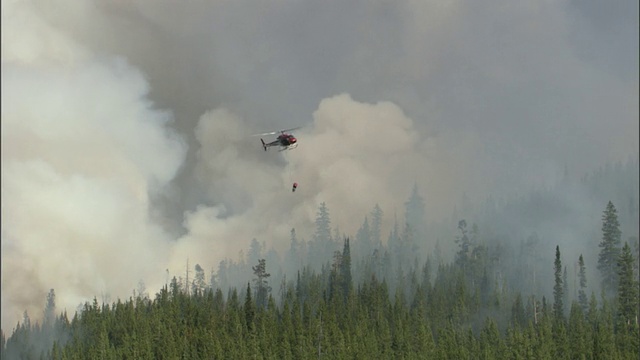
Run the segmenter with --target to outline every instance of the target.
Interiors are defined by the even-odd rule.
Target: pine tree
[[[580,288],[578,292],[578,301],[582,309],[583,313],[586,313],[588,309],[588,300],[586,295],[586,291],[585,291],[587,283],[585,266],[583,256],[581,253],[580,255],[578,264],[579,268],[579,282]]]
[[[413,230],[416,241],[416,245],[418,245],[422,251],[427,251],[427,245],[425,242],[426,229],[425,225],[426,221],[425,212],[425,203],[423,198],[419,195],[417,183],[415,183],[410,197],[405,204],[405,220],[412,230]]]
[[[635,260],[633,266],[634,271],[636,279],[640,278],[640,242],[638,237],[637,236],[633,236],[629,238],[629,243],[631,243],[632,244],[633,252]]]
[[[538,266],[541,261],[540,252],[540,240],[537,233],[533,232],[522,245],[521,252],[521,257],[523,264],[523,270],[527,277],[523,284],[523,289],[528,289],[534,293],[539,290],[539,285],[537,280]]]
[[[193,295],[200,295],[204,294],[204,293],[207,288],[205,277],[204,269],[198,264],[196,264],[195,267],[195,274],[192,286],[192,291]]]
[[[333,300],[338,298],[338,294],[342,294],[342,278],[341,269],[342,257],[342,253],[338,251],[335,251],[334,254],[329,275],[328,293],[329,297],[329,301]]]
[[[229,260],[225,259],[219,262],[217,273],[218,285],[222,288],[227,288],[229,285]]]
[[[381,228],[382,223],[383,211],[377,203],[371,213],[370,235],[370,239],[373,249],[380,249],[382,245],[381,241],[382,237]]]
[[[556,348],[556,344],[554,340],[553,326],[551,318],[543,311],[543,315],[540,321],[536,326],[537,332],[536,337],[535,354],[534,358],[539,359],[548,359],[550,360],[555,358]],[[546,301],[543,296],[543,309],[546,307]]]
[[[411,316],[408,318],[411,326],[410,336],[412,340],[412,348],[415,354],[419,354],[425,358],[430,358],[433,356],[435,349],[435,345],[431,328],[425,316],[424,310],[426,299],[419,300],[416,305],[411,311]]]
[[[617,359],[617,354],[613,326],[612,326],[610,314],[608,312],[606,303],[605,303],[595,327],[593,345],[593,359]]]
[[[616,270],[618,257],[620,252],[621,233],[619,226],[617,211],[613,203],[609,201],[602,217],[602,241],[598,244],[601,249],[598,260],[598,268],[602,275],[602,285],[608,296],[614,294],[617,289],[618,276]]]
[[[314,236],[314,241],[326,242],[331,240],[331,222],[328,209],[325,202],[322,202],[319,207],[315,223],[316,229]]]
[[[253,330],[254,326],[255,312],[256,314],[255,306],[252,299],[251,292],[250,283],[247,283],[247,288],[246,292],[244,305],[245,323],[248,330],[250,332]]]
[[[268,298],[271,288],[268,284],[267,278],[268,278],[272,275],[266,272],[266,259],[259,259],[257,265],[252,267],[255,276],[254,281],[256,288],[256,303],[258,307],[262,308],[266,308]]]
[[[294,353],[293,349],[296,347],[295,341],[294,328],[291,315],[291,310],[289,306],[289,302],[285,301],[283,307],[281,314],[281,325],[283,329],[279,334],[280,338],[279,353],[279,359],[294,359]]]
[[[590,297],[588,310],[586,314],[587,323],[593,327],[595,327],[596,324],[598,319],[598,305],[595,293],[593,292],[592,292]]]
[[[350,243],[349,238],[345,238],[344,243],[340,266],[341,280],[342,281],[343,293],[345,301],[351,292],[353,284],[352,284],[351,261]]]
[[[387,247],[392,254],[396,255],[401,253],[401,246],[402,246],[400,237],[399,232],[400,232],[397,217],[396,215],[394,218],[394,225],[392,229],[389,234],[387,242]]]
[[[55,320],[55,312],[56,308],[55,299],[55,293],[54,289],[50,289],[46,299],[46,304],[44,314],[43,326],[52,326]]]
[[[570,304],[569,295],[569,286],[567,268],[568,267],[564,266],[563,275],[563,279],[562,277],[563,283],[563,304]]]
[[[574,301],[572,304],[570,311],[568,327],[568,336],[571,358],[574,359],[585,359],[590,358],[591,352],[589,345],[590,341],[583,311],[582,310],[582,306],[578,303]]]
[[[564,288],[563,290],[562,269],[562,265],[561,263],[559,245],[556,248],[556,253],[554,265],[555,281],[554,290],[553,288],[554,300],[553,309],[555,320],[562,320],[564,315],[563,296]]]
[[[367,255],[373,252],[374,248],[371,241],[371,233],[369,224],[367,216],[362,225],[358,231],[356,237],[356,252],[362,255]]]
[[[420,285],[423,290],[427,293],[430,291],[431,287],[431,257],[427,255],[427,258],[423,265],[421,273]]]
[[[465,269],[468,261],[470,250],[471,245],[470,240],[467,234],[467,224],[465,219],[459,221],[458,226],[458,230],[460,230],[460,234],[455,241],[458,245],[459,249],[456,255],[456,262]]]
[[[481,275],[486,268],[490,261],[488,249],[485,245],[480,243],[480,236],[478,224],[473,223],[470,234],[470,238],[471,252],[468,267],[469,267],[467,276],[473,286],[481,279]],[[499,255],[498,257],[497,265],[499,263]]]
[[[436,245],[435,243],[433,254],[434,254],[434,258],[436,265],[440,266],[443,262],[443,257],[442,250],[439,239],[436,239]]]
[[[312,268],[317,269],[321,267],[324,263],[330,259],[335,249],[331,234],[331,222],[328,208],[324,202],[322,202],[318,209],[315,222],[315,231],[313,236],[313,240],[310,244],[310,249],[308,253],[308,262]]]
[[[569,360],[571,351],[570,352],[570,347],[569,340],[565,324],[563,321],[556,321],[553,326],[553,339],[555,343],[555,355],[554,359],[564,359]]]
[[[290,232],[290,246],[287,258],[288,270],[292,272],[299,270],[303,266],[300,251],[300,244],[297,238],[295,228],[292,228]]]
[[[629,244],[625,243],[618,261],[618,273],[619,278],[618,291],[618,318],[621,325],[627,328],[638,324],[638,283],[634,276],[633,267],[633,257]]]
[[[485,321],[485,325],[480,334],[480,346],[481,352],[477,354],[477,358],[482,359],[498,359],[503,358],[504,346],[503,342],[500,336],[496,322],[493,319],[489,318]]]
[[[412,263],[416,260],[419,253],[415,240],[415,231],[409,223],[405,223],[401,236],[397,239],[396,255],[395,259],[397,266],[397,268],[403,271],[408,272]]]
[[[520,292],[516,293],[516,298],[512,307],[511,323],[521,329],[526,325],[526,318],[525,311]]]

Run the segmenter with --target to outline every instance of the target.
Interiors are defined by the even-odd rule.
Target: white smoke
[[[24,309],[38,320],[48,288],[56,289],[58,306],[72,311],[81,302],[107,292],[122,296],[129,294],[141,278],[153,282],[164,269],[169,241],[158,226],[149,221],[149,194],[161,190],[175,175],[184,158],[185,146],[180,138],[166,128],[171,114],[156,109],[147,97],[149,87],[142,74],[119,58],[97,56],[46,24],[28,2],[3,2],[2,11],[2,328],[11,330]]]
[[[170,270],[180,272],[188,258],[195,263],[215,264],[229,255],[235,256],[255,237],[282,251],[289,245],[289,232],[294,226],[299,234],[308,237],[312,234],[318,204],[327,202],[334,223],[344,234],[353,235],[366,214],[372,210],[376,203],[385,209],[395,209],[402,215],[406,194],[414,182],[419,181],[423,169],[417,170],[412,164],[418,162],[427,165],[427,157],[422,154],[418,134],[413,128],[413,122],[395,105],[389,102],[370,104],[354,101],[347,93],[322,100],[313,117],[313,122],[295,133],[300,144],[296,149],[279,152],[277,147],[271,147],[267,153],[262,150],[258,137],[253,137],[244,121],[226,110],[216,110],[202,116],[195,132],[200,144],[196,174],[206,193],[203,204],[210,202],[210,206],[203,205],[186,214],[184,226],[189,230],[174,246]],[[290,188],[295,181],[300,185],[294,194]]]

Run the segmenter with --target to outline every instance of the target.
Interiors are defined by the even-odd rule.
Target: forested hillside
[[[637,359],[639,355],[638,300],[638,201],[637,184],[638,164],[636,159],[624,165],[609,166],[574,183],[567,180],[550,189],[532,191],[528,196],[457,208],[464,216],[448,223],[425,222],[424,199],[415,186],[406,204],[405,221],[396,221],[388,235],[381,230],[382,209],[375,205],[354,236],[342,234],[333,227],[328,204],[319,205],[315,232],[307,242],[291,230],[290,249],[282,255],[253,238],[246,254],[236,260],[226,259],[207,277],[201,264],[187,265],[186,273],[175,277],[155,294],[148,296],[142,283],[129,299],[87,302],[72,316],[56,310],[54,289],[47,295],[42,323],[32,323],[27,312],[8,338],[2,333],[2,358],[105,359],[177,359],[247,358],[292,359],[320,358],[495,359]]]

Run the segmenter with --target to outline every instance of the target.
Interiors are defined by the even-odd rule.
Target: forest
[[[238,259],[223,259],[208,275],[200,264],[186,265],[184,274],[174,277],[152,296],[147,293],[143,281],[128,299],[92,299],[70,314],[56,309],[54,288],[44,302],[43,320],[32,322],[27,312],[8,337],[3,330],[0,341],[1,359],[319,359],[638,359],[640,347],[638,317],[640,308],[638,274],[638,158],[607,166],[578,180],[565,179],[552,187],[531,190],[528,194],[499,200],[490,198],[474,203],[464,198],[447,222],[429,222],[424,199],[416,185],[411,190],[402,222],[397,220],[388,235],[380,230],[384,211],[377,205],[365,216],[356,235],[341,234],[332,224],[329,205],[322,203],[318,207],[315,231],[307,242],[291,229],[290,248],[283,255],[254,238]]]

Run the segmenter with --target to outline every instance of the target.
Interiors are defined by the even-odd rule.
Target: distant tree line
[[[599,302],[593,292],[587,304],[584,294],[586,279],[581,279],[581,296],[570,304],[567,312],[561,252],[559,246],[555,248],[553,302],[533,296],[523,299],[522,294],[488,283],[489,263],[483,258],[487,252],[467,235],[464,222],[460,221],[459,251],[454,262],[438,265],[434,277],[431,260],[411,265],[406,273],[400,268],[394,291],[372,271],[367,279],[353,286],[350,239],[344,239],[342,250],[334,252],[331,264],[318,273],[306,265],[294,279],[285,282],[283,298],[277,303],[272,293],[265,259],[259,259],[253,269],[253,278],[242,292],[232,288],[225,297],[220,288],[189,291],[175,278],[152,299],[141,295],[111,304],[87,303],[70,321],[65,312],[55,317],[55,292],[48,294],[43,324],[31,324],[27,313],[8,340],[2,335],[2,359],[172,359],[259,358],[276,359],[333,358],[538,359],[597,359],[606,358],[637,359],[639,355],[638,298],[638,283],[634,268],[634,257],[627,242],[621,249],[617,242],[615,207],[609,202],[603,216],[601,251],[601,271],[603,280],[614,283],[615,294],[610,298],[604,289]],[[616,255],[613,269],[605,258]],[[202,282],[196,277],[194,284]]]
[[[562,256],[562,247],[533,232],[519,244],[464,218],[450,225],[452,237],[443,239],[454,247],[449,261],[439,240],[427,235],[439,232],[426,226],[424,201],[415,186],[405,205],[404,224],[396,220],[384,242],[381,228],[384,213],[377,204],[365,218],[353,240],[332,227],[328,205],[319,205],[314,232],[308,242],[291,229],[289,250],[282,256],[253,238],[246,254],[241,253],[238,260],[223,259],[207,280],[203,266],[188,266],[184,277],[175,277],[153,297],[147,295],[143,282],[131,298],[110,303],[88,302],[70,318],[66,312],[56,314],[54,289],[47,295],[42,323],[32,323],[27,312],[8,338],[0,334],[0,359],[176,359],[254,358],[293,359],[319,358],[552,359],[639,359],[638,301],[638,238],[630,235],[625,242],[615,203],[608,201],[598,225],[600,240],[595,244],[585,243],[585,252],[597,254],[597,264],[581,253],[571,252],[570,261]],[[566,263],[575,263],[575,274],[568,274]]]

